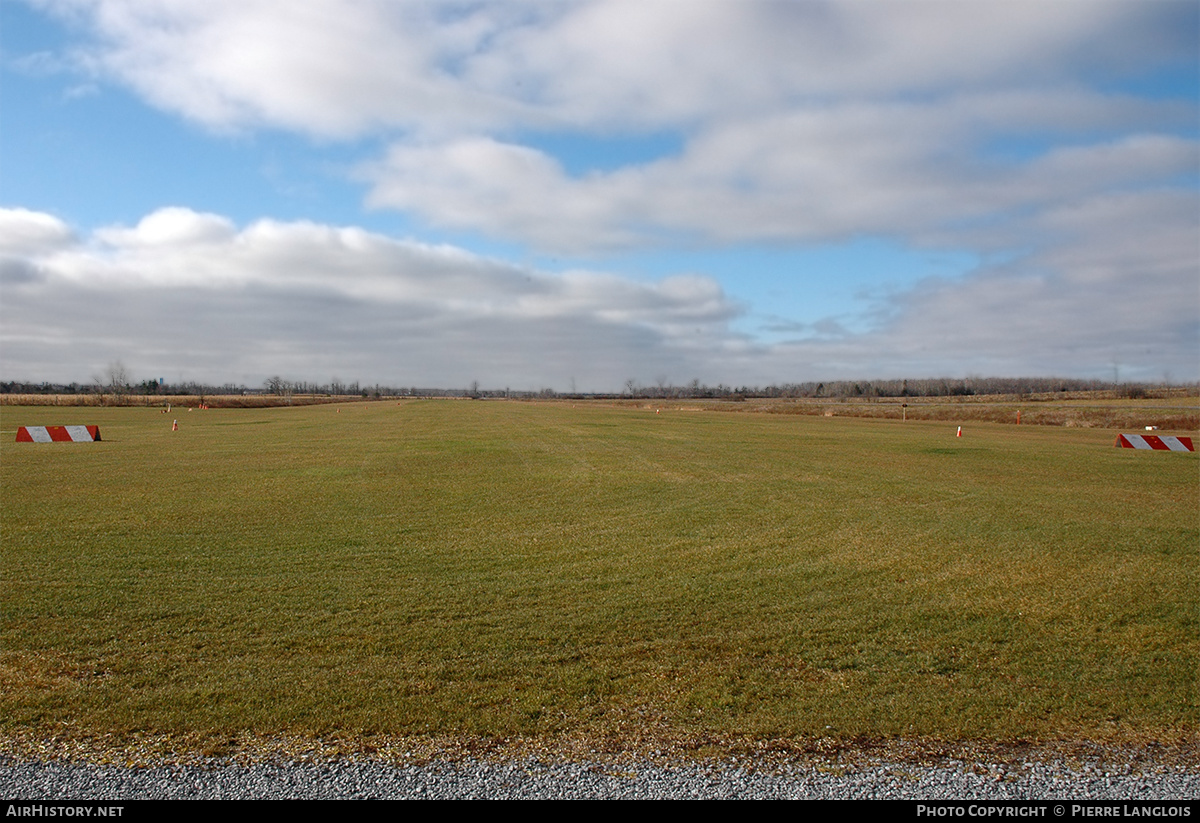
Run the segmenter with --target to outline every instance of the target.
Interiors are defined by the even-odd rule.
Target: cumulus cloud
[[[784,353],[807,362],[816,374],[828,377],[956,373],[953,364],[969,362],[978,374],[1081,374],[1111,379],[1115,370],[1122,379],[1160,380],[1166,377],[1197,379],[1200,347],[1200,283],[1197,279],[1196,249],[1200,248],[1200,199],[1189,193],[1156,191],[1103,195],[1075,204],[1065,204],[1038,216],[1030,225],[1031,233],[1054,234],[1059,242],[978,269],[961,278],[930,278],[893,295],[886,314],[869,332],[832,339],[799,339],[774,349],[772,358]]]
[[[601,271],[543,271],[475,255],[455,247],[400,241],[352,227],[262,220],[240,228],[223,217],[172,207],[149,215],[132,228],[108,227],[78,239],[55,217],[27,212],[0,212],[0,238],[10,224],[48,228],[8,260],[38,277],[8,277],[0,304],[2,368],[7,377],[82,381],[115,358],[149,375],[258,385],[272,373],[325,382],[333,376],[395,385],[462,386],[476,380],[489,387],[617,390],[630,378],[647,383],[656,377],[743,385],[832,377],[888,377],[954,373],[962,361],[996,374],[1108,374],[1115,363],[1126,377],[1193,376],[1200,333],[1194,311],[1197,290],[1191,253],[1200,241],[1200,214],[1194,197],[1128,193],[1063,207],[1039,219],[1064,235],[1101,222],[1108,230],[1099,243],[1085,230],[1081,242],[1040,250],[952,279],[930,279],[894,295],[890,310],[863,333],[853,333],[829,320],[812,324],[811,335],[773,346],[758,345],[731,329],[744,310],[710,277],[683,273],[648,284]]]
[[[199,4],[178,0],[148,3],[119,0],[46,0],[37,5],[89,27],[96,39],[79,52],[79,62],[93,73],[123,81],[154,105],[221,130],[274,125],[327,137],[347,137],[381,128],[410,128],[426,122],[453,125],[491,123],[512,117],[519,104],[460,82],[451,69],[510,15],[503,7],[478,9],[458,4],[317,0],[284,7],[270,0],[216,0]]]
[[[96,236],[103,242],[112,246],[164,248],[189,247],[222,243],[231,238],[235,231],[232,221],[217,215],[198,213],[184,207],[167,207],[158,210],[142,219],[134,229],[118,228],[101,229]]]
[[[18,208],[0,208],[0,255],[9,256],[37,256],[63,247],[72,243],[74,239],[71,229],[61,220],[51,215]]]
[[[647,284],[596,271],[550,273],[483,258],[458,248],[395,240],[357,228],[261,220],[238,230],[227,218],[170,207],[148,215],[133,227],[104,227],[80,242],[62,243],[62,224],[46,214],[0,213],[0,236],[10,237],[7,226],[61,227],[24,246],[17,262],[42,272],[40,280],[11,279],[3,295],[3,353],[6,369],[80,380],[108,359],[119,358],[157,373],[187,368],[191,379],[258,381],[287,366],[309,379],[330,379],[323,371],[356,369],[363,380],[457,386],[475,379],[527,388],[571,381],[600,388],[620,386],[634,366],[648,361],[672,372],[681,371],[695,336],[719,346],[739,308],[712,279],[684,274]]]
[[[66,224],[53,216],[24,209],[0,208],[0,287],[10,287],[33,283],[41,279],[42,273],[36,261],[41,256],[66,247],[74,242],[74,235]]]
[[[494,236],[516,238],[551,251],[622,248],[642,244],[648,209],[653,209],[653,201],[640,199],[648,194],[647,173],[641,169],[579,179],[569,177],[555,159],[533,148],[504,143],[482,136],[433,145],[394,145],[382,162],[363,165],[359,175],[373,182],[367,203],[374,207],[389,207],[416,212],[436,226],[479,230]]]
[[[1143,110],[1142,124],[1180,125],[1191,113],[1171,104],[1155,107],[1119,99],[1103,103],[1087,93],[987,100],[976,97],[934,102],[851,103],[742,119],[703,130],[688,141],[680,156],[573,177],[552,157],[535,149],[484,137],[462,138],[445,144],[394,144],[382,161],[365,165],[360,174],[372,183],[368,204],[416,212],[437,226],[477,229],[494,236],[519,239],[550,251],[576,252],[673,243],[820,242],[868,234],[918,240],[987,220],[993,226],[1029,209],[1046,209],[1116,187],[1152,187],[1174,182],[1200,165],[1200,146],[1192,139],[1157,133],[1123,134],[1131,107]],[[1059,128],[1073,115],[1086,124],[1089,142],[1049,148],[1031,157],[1005,157],[1001,144]],[[1027,110],[1019,125],[1007,118],[1017,105]],[[981,146],[988,142],[1001,146],[992,152]]]
[[[347,136],[386,127],[446,131],[562,126],[658,127],[771,110],[785,103],[847,95],[875,97],[997,85],[1018,80],[1055,83],[1084,67],[1109,71],[1191,57],[1196,14],[1187,4],[1089,3],[1086,15],[1074,4],[1032,2],[970,3],[937,0],[900,4],[889,2],[740,2],[732,0],[689,3],[604,0],[564,3],[391,2],[387,0],[315,0],[281,7],[275,0],[158,0],[38,0],[37,5],[89,26],[96,37],[83,53],[91,70],[127,83],[155,104],[215,127],[280,126],[328,136]]]
[[[807,243],[874,235],[921,243],[978,223],[994,229],[1014,212],[1044,208],[1112,186],[1150,186],[1195,168],[1194,104],[1119,95],[1109,87],[1165,67],[1194,66],[1199,16],[1193,3],[1092,2],[1084,15],[1076,4],[1031,2],[700,2],[605,0],[565,3],[388,2],[384,0],[315,0],[283,7],[271,0],[158,0],[40,0],[38,5],[84,24],[91,35],[78,58],[92,73],[128,85],[153,104],[218,129],[284,128],[325,138],[381,137],[392,143],[382,156],[358,166],[370,206],[407,211],[434,226],[474,231],[558,253],[586,253],[682,242],[704,245],[765,241]],[[683,136],[681,153],[600,173],[573,175],[537,145],[535,134],[641,135],[663,129]]]

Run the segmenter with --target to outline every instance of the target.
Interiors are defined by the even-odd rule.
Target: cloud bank
[[[1120,78],[1134,68],[1190,61],[1194,53],[1196,10],[1188,3],[1089,2],[1085,14],[1077,4],[1009,0],[1003,3],[915,2],[733,2],[713,0],[691,3],[600,0],[561,3],[395,2],[388,0],[313,0],[286,8],[271,0],[157,0],[38,0],[35,5],[88,28],[95,37],[80,56],[95,72],[119,80],[156,105],[215,128],[280,127],[332,138],[390,129],[426,134],[498,131],[527,128],[649,128],[721,121],[843,98],[871,99],[1073,84],[1082,69]]]
[[[263,220],[239,228],[226,218],[179,208],[161,209],[131,227],[105,227],[84,238],[53,216],[23,210],[0,210],[0,271],[4,278],[2,345],[5,369],[15,378],[86,381],[116,358],[142,376],[260,385],[271,374],[326,381],[332,377],[393,385],[543,388],[616,391],[629,379],[759,385],[824,377],[876,377],[951,374],[956,363],[972,361],[981,373],[1039,375],[1061,373],[1064,361],[1078,364],[1075,373],[1161,379],[1166,371],[1181,378],[1194,367],[1196,281],[1174,244],[1200,241],[1190,201],[1148,203],[1135,195],[1090,207],[1101,215],[1065,209],[1052,215],[1065,229],[1102,220],[1112,229],[1105,248],[1058,250],[979,269],[967,278],[924,281],[893,299],[892,310],[867,332],[820,334],[767,347],[732,330],[744,308],[708,276],[680,275],[649,284],[598,271],[541,271],[480,256],[455,247],[400,241],[354,228]],[[1146,236],[1129,217],[1156,208],[1158,231]],[[1140,272],[1133,285],[1125,273]]]
[[[259,221],[239,229],[227,218],[176,207],[159,210],[132,227],[107,227],[82,240],[57,218],[24,210],[0,210],[0,271],[5,272],[2,341],[6,366],[33,377],[85,380],[111,358],[159,377],[260,382],[273,372],[354,379],[397,385],[456,386],[478,380],[489,386],[511,385],[522,389],[565,385],[572,380],[598,388],[619,386],[636,368],[685,373],[696,337],[705,340],[705,350],[733,341],[726,326],[739,310],[710,277],[676,276],[649,285],[602,273],[575,270],[550,274],[480,257],[458,248],[399,241],[358,229],[297,222]]]

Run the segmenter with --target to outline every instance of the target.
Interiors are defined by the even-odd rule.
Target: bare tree
[[[123,405],[126,395],[130,392],[131,384],[131,379],[127,370],[121,361],[117,360],[110,363],[106,369],[103,377],[93,377],[101,393],[107,393],[112,395],[114,405]]]

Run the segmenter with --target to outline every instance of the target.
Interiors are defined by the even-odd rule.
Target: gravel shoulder
[[[885,764],[844,770],[794,766],[782,770],[760,771],[741,765],[679,765],[629,764],[618,768],[594,763],[485,762],[464,761],[398,766],[375,762],[225,764],[208,767],[189,766],[125,767],[53,763],[6,763],[0,766],[0,779],[9,798],[35,800],[68,799],[442,799],[465,798],[518,799],[776,799],[1069,800],[1187,800],[1200,798],[1199,771],[1123,774],[1096,768],[1074,769],[1062,763],[1040,763],[993,771],[976,764],[950,764],[940,767]]]
[[[19,800],[250,799],[441,799],[464,798],[521,799],[848,799],[979,800],[1200,800],[1200,762],[1194,747],[1124,749],[1068,748],[1011,749],[943,754],[895,745],[878,750],[841,749],[826,753],[766,752],[684,759],[666,752],[609,753],[563,759],[550,753],[520,753],[510,746],[479,753],[448,745],[449,757],[435,748],[349,753],[332,748],[270,753],[248,752],[171,759],[142,752],[92,750],[73,759],[36,757],[25,746],[0,752],[0,795]]]

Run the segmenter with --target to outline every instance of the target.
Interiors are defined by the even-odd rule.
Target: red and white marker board
[[[17,430],[16,442],[92,442],[101,440],[99,426],[22,426]]]
[[[1113,446],[1146,450],[1162,450],[1195,452],[1191,437],[1160,436],[1152,435],[1118,434]]]

